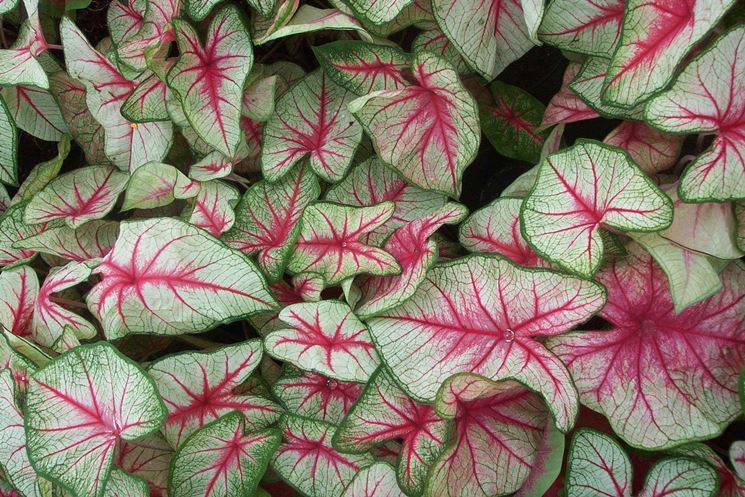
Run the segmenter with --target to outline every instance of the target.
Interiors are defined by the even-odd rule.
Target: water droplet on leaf
[[[503,339],[508,343],[512,343],[510,342],[514,341],[515,336],[515,332],[514,331],[510,329],[506,329],[503,333]]]

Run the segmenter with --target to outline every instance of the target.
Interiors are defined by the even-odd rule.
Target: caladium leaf
[[[60,34],[65,50],[65,62],[71,76],[85,83],[85,99],[90,112],[104,129],[105,156],[119,168],[131,172],[141,165],[151,161],[161,161],[170,147],[172,132],[172,123],[132,123],[121,115],[120,108],[135,87],[135,83],[125,78],[109,60],[90,45],[83,34],[68,17],[63,17],[60,23]],[[80,98],[80,94],[76,91],[70,98]],[[80,115],[85,109],[80,109],[77,119],[85,119]]]
[[[32,334],[35,341],[40,344],[51,348],[57,340],[63,335],[66,327],[71,327],[78,338],[93,338],[96,334],[96,329],[90,322],[55,302],[53,295],[79,284],[89,278],[92,269],[84,263],[76,262],[70,262],[69,264],[50,273],[41,285],[34,307],[32,323]]]
[[[237,410],[244,414],[251,430],[261,429],[277,420],[278,410],[274,404],[260,397],[241,395],[234,392],[249,376],[259,364],[262,354],[262,345],[257,339],[221,348],[211,352],[196,352],[176,354],[156,361],[148,369],[168,410],[168,417],[162,429],[164,436],[173,447],[177,447],[191,434],[204,425],[233,410]]]
[[[565,50],[591,55],[608,56],[615,48],[620,35],[626,0],[602,0],[594,1],[572,0],[555,0],[550,3],[547,8],[538,32],[539,38],[545,42]]]
[[[368,453],[358,454],[341,454],[332,447],[331,441],[336,428],[331,424],[290,415],[286,415],[283,419],[281,425],[284,441],[276,453],[271,467],[287,482],[309,497],[330,497],[341,496],[345,488],[361,469],[374,463],[374,457]]]
[[[11,202],[12,204],[16,204],[32,198],[49,184],[48,183],[57,177],[65,160],[69,154],[71,147],[70,140],[64,135],[57,145],[58,154],[53,158],[38,164],[30,171],[27,177],[19,187]]]
[[[454,376],[444,383],[438,394],[435,408],[442,417],[454,420],[455,437],[432,467],[424,495],[438,495],[454,497],[506,495],[517,491],[528,476],[544,431],[552,422],[547,408],[539,396],[516,381],[506,380],[495,382],[479,376],[470,374],[460,374]],[[481,457],[488,453],[492,457]]]
[[[729,457],[730,461],[733,466],[738,477],[745,480],[745,442],[741,441],[736,441],[730,446],[729,453]]]
[[[14,246],[18,248],[52,255],[72,261],[82,262],[103,257],[112,249],[118,235],[119,227],[118,222],[102,220],[89,221],[79,228],[75,229],[65,226],[61,226],[47,229],[38,234],[16,242]]]
[[[657,231],[668,227],[672,221],[672,207],[670,199],[658,189],[628,156],[619,149],[588,140],[578,140],[574,146],[546,157],[541,163],[535,185],[523,204],[521,214],[522,230],[526,239],[539,255],[567,270],[583,277],[592,277],[602,262],[604,245],[599,230],[603,226],[626,231],[644,232]]]
[[[417,403],[411,399],[396,385],[382,367],[369,380],[360,398],[350,410],[339,426],[333,438],[333,445],[339,450],[345,453],[359,453],[369,450],[374,446],[390,440],[402,439],[402,443],[397,472],[399,484],[408,494],[417,495],[422,493],[428,469],[442,450],[447,439],[447,422],[438,416],[431,405]]]
[[[19,85],[3,88],[0,94],[7,105],[8,111],[19,128],[36,137],[48,141],[59,141],[62,135],[69,132],[58,104],[50,92],[46,90],[31,86],[23,86]]]
[[[305,370],[316,372],[341,381],[350,381],[365,382],[375,370],[380,362],[369,335],[368,329],[352,312],[348,305],[339,301],[325,301],[294,304],[284,308],[279,315],[279,319],[291,328],[273,331],[265,339],[265,347],[268,353],[279,360],[287,361]]]
[[[689,164],[682,176],[679,191],[682,199],[689,202],[720,201],[745,198],[745,160],[742,156],[743,134],[742,113],[745,106],[741,80],[735,77],[707,78],[701,75],[714,71],[735,75],[745,69],[745,27],[739,26],[721,37],[709,48],[697,56],[680,74],[671,89],[650,101],[646,108],[645,117],[649,123],[665,131],[678,133],[695,132],[718,132],[711,147]]]
[[[735,2],[734,0],[695,0],[680,2],[649,3],[643,0],[628,0],[624,16],[621,38],[611,60],[604,84],[603,99],[610,104],[630,108],[645,100],[668,84],[674,76],[677,66],[696,43],[701,40]]]
[[[24,221],[29,224],[35,224],[44,223],[58,219],[62,219],[70,228],[76,228],[88,221],[106,216],[113,207],[120,193],[125,189],[128,179],[128,175],[112,166],[91,166],[78,169],[62,175],[53,180],[31,199],[26,207],[24,215]]]
[[[9,194],[5,186],[0,182],[0,215],[5,212],[11,203],[11,199]]]
[[[235,153],[242,136],[240,124],[243,85],[253,64],[253,53],[250,38],[239,12],[232,6],[226,6],[219,11],[210,22],[205,43],[201,44],[196,30],[184,21],[177,19],[173,20],[181,56],[168,73],[167,78],[168,86],[177,96],[181,103],[185,115],[194,130],[204,141],[228,157],[232,157]]]
[[[336,182],[345,175],[362,136],[362,129],[349,113],[347,106],[354,95],[337,84],[322,71],[317,70],[304,78],[278,99],[275,115],[265,125],[261,156],[262,170],[267,181],[276,181],[289,171],[302,159],[307,157],[309,165],[316,174],[331,182]]]
[[[114,463],[127,472],[145,479],[150,490],[150,495],[154,497],[165,496],[169,467],[174,451],[160,433],[157,432],[135,441],[122,441],[119,446],[119,450]]]
[[[410,65],[410,56],[398,49],[390,46],[350,40],[351,41],[338,41],[313,48],[314,53],[324,71],[333,81],[347,90],[359,96],[365,95],[374,91],[402,89],[408,84],[404,72]]]
[[[117,60],[136,73],[140,73],[149,67],[154,69],[157,62],[153,64],[153,59],[166,56],[170,44],[174,38],[173,19],[179,15],[182,4],[181,0],[151,0],[146,3],[147,6],[135,33],[117,43]]]
[[[263,44],[284,37],[324,30],[356,31],[360,37],[367,41],[372,41],[372,37],[354,17],[336,9],[319,9],[311,5],[303,5],[294,14],[291,19],[276,29],[256,40],[256,44]]]
[[[122,116],[134,122],[139,122],[162,121],[169,120],[169,116],[167,107],[168,95],[168,88],[164,81],[156,74],[152,74],[141,79],[132,92],[122,105],[121,110]],[[168,68],[172,67],[169,60]]]
[[[36,273],[28,266],[24,265],[16,268],[5,270],[0,273],[0,325],[7,330],[15,335],[22,336],[29,335],[31,319],[39,290],[39,283]]]
[[[272,281],[279,279],[284,271],[300,229],[300,219],[304,209],[320,195],[320,187],[314,175],[305,168],[299,167],[275,183],[262,181],[251,187],[241,199],[235,209],[236,219],[233,228],[221,237],[227,244],[250,255],[257,254],[258,264]]]
[[[611,497],[630,497],[632,493],[632,465],[627,455],[617,442],[607,435],[588,429],[583,429],[576,432],[569,451],[567,474],[567,497],[588,497],[602,494]],[[715,494],[719,484],[719,480],[713,468],[701,461],[683,457],[674,457],[660,460],[648,472],[639,496],[652,497],[672,496],[677,497],[711,497]]]
[[[353,168],[345,178],[327,191],[325,196],[326,200],[352,206],[370,206],[386,201],[391,201],[395,203],[395,210],[390,219],[372,233],[370,237],[381,241],[395,230],[413,221],[433,214],[441,209],[445,204],[447,200],[445,196],[434,192],[424,190],[409,183],[391,169],[385,166],[376,158],[369,158]]]
[[[370,24],[377,25],[387,23],[395,19],[401,12],[405,8],[412,3],[412,0],[392,0],[388,1],[372,0],[346,0],[346,4],[352,11],[357,19]]]
[[[356,402],[363,388],[359,383],[343,382],[327,378],[320,374],[309,372],[304,372],[298,375],[289,375],[281,377],[272,387],[272,391],[288,411],[307,418],[338,424],[352,405]]]
[[[205,230],[217,238],[232,227],[235,221],[235,216],[233,208],[238,201],[239,193],[234,187],[220,180],[213,180],[201,183],[199,191],[194,198],[193,205],[190,210],[189,223]]]
[[[399,90],[376,92],[356,100],[350,104],[350,108],[372,139],[380,158],[416,185],[453,196],[460,195],[462,173],[475,157],[480,141],[479,123],[474,99],[462,85],[456,73],[448,63],[431,53],[425,51],[414,55],[410,69],[418,83]]]
[[[39,474],[60,484],[79,497],[93,497],[102,496],[113,465],[118,440],[134,440],[157,430],[165,417],[165,409],[152,382],[136,364],[122,355],[109,343],[101,342],[93,345],[80,346],[60,356],[33,374],[28,387],[25,423],[29,458]]]
[[[26,434],[24,430],[24,422],[22,413],[16,402],[17,392],[11,369],[0,369],[0,466],[11,484],[20,492],[23,497],[39,497],[43,496],[38,477],[29,460],[26,450]]]
[[[147,484],[144,479],[138,477],[127,473],[117,468],[112,468],[105,489],[103,496],[106,497],[148,497],[149,495]]]
[[[551,495],[550,490],[556,488],[561,481],[560,476],[563,470],[563,464],[565,448],[565,435],[549,422],[537,450],[537,454],[532,466],[531,471],[519,490],[514,497],[542,497]]]
[[[718,497],[740,497],[745,495],[745,482],[738,478],[737,474],[732,470],[712,448],[702,443],[692,443],[675,448],[670,451],[674,454],[693,458],[704,461],[713,467],[719,476],[720,483]]]
[[[8,208],[0,217],[0,267],[15,265],[20,264],[34,257],[36,252],[32,250],[20,249],[13,248],[16,241],[30,237],[44,231],[45,225],[32,225],[26,224],[23,220],[24,211],[27,203],[19,203]]]
[[[481,107],[481,120],[484,133],[494,147],[501,155],[529,162],[537,162],[547,134],[538,130],[545,110],[543,104],[533,96],[518,87],[506,84],[500,81],[495,81],[489,86],[494,100],[494,105],[488,104]]]
[[[472,252],[501,254],[517,264],[529,267],[547,267],[548,263],[537,255],[523,237],[520,231],[520,210],[523,202],[522,198],[500,197],[474,213],[459,227],[459,240],[463,247]]]
[[[587,319],[603,306],[603,289],[594,283],[544,271],[522,269],[503,259],[473,255],[434,267],[412,297],[400,306],[368,321],[370,331],[381,357],[399,384],[416,400],[431,401],[444,380],[457,372],[470,372],[489,377],[513,376],[538,391],[547,398],[556,418],[557,426],[564,431],[572,425],[578,409],[576,395],[565,366],[532,337],[558,334]],[[410,367],[413,362],[422,366],[415,369]]]
[[[361,470],[347,487],[341,497],[405,497],[405,495],[398,485],[396,479],[396,474],[394,468],[385,462],[376,462],[376,463]]]
[[[135,208],[144,209],[151,209],[170,204],[176,199],[193,198],[200,190],[200,185],[196,182],[189,179],[173,166],[157,162],[151,162],[140,167],[132,173],[126,185],[126,191],[121,209],[123,211]]]
[[[188,174],[190,178],[199,181],[208,181],[214,179],[219,179],[228,176],[232,171],[233,161],[227,158],[219,152],[213,151],[203,157],[195,163],[191,165]]]
[[[670,134],[649,127],[642,122],[625,121],[605,137],[604,143],[625,149],[640,168],[650,175],[664,171],[674,165],[677,161],[683,141],[683,137]]]
[[[439,211],[398,228],[385,243],[384,249],[396,259],[401,267],[401,274],[388,276],[360,276],[353,281],[360,293],[354,312],[364,319],[398,306],[411,296],[424,279],[428,270],[435,262],[438,254],[437,243],[430,238],[443,224],[458,224],[467,214],[467,208],[461,204],[448,203]]]
[[[524,17],[521,0],[509,0],[497,2],[484,2],[472,0],[433,0],[432,7],[433,15],[442,31],[459,51],[465,60],[485,79],[492,80],[511,63],[521,57],[533,46]]]
[[[17,150],[18,144],[18,133],[14,122],[5,102],[0,98],[0,181],[10,185],[16,185],[18,180]]]
[[[175,454],[169,481],[168,495],[175,497],[191,497],[197,495],[208,497],[218,496],[237,497],[252,495],[265,471],[272,455],[281,442],[281,434],[275,429],[246,433],[246,422],[244,416],[237,411],[233,411],[206,425],[187,438]]]
[[[598,113],[587,105],[569,86],[581,70],[581,64],[574,62],[570,62],[565,71],[561,88],[552,98],[545,111],[542,119],[541,128],[546,128],[561,123],[570,123],[599,117]]]
[[[427,50],[434,53],[451,64],[458,74],[470,74],[470,68],[463,58],[450,41],[440,30],[433,26],[432,29],[421,32],[413,41],[411,51],[416,52]]]
[[[321,294],[325,287],[325,281],[321,276],[311,273],[303,273],[292,276],[293,291],[304,301],[309,302],[317,302],[321,300]]]
[[[310,272],[318,274],[323,277],[329,286],[336,285],[346,278],[359,274],[385,275],[400,273],[400,267],[393,256],[383,250],[363,243],[364,237],[382,225],[392,216],[395,208],[393,202],[387,201],[368,207],[354,207],[324,202],[320,202],[309,206],[303,212],[301,230],[293,253],[289,262],[289,270],[296,273]]]
[[[614,327],[607,331],[576,332],[549,339],[549,346],[567,365],[578,388],[583,403],[607,416],[615,432],[632,446],[657,449],[677,445],[685,441],[714,437],[740,413],[737,385],[740,364],[745,363],[745,329],[740,318],[745,304],[745,273],[739,266],[731,265],[721,273],[723,288],[720,292],[676,315],[665,276],[648,254],[632,246],[628,258],[609,264],[596,277],[609,290],[608,303],[600,315],[612,323]]]
[[[585,59],[578,74],[569,86],[585,103],[604,117],[632,120],[642,120],[644,111],[643,103],[629,108],[613,105],[602,98],[605,90],[604,82],[608,73],[610,61],[606,57],[598,56],[591,56]]]
[[[141,0],[125,1],[115,0],[110,3],[107,12],[107,23],[110,35],[114,44],[119,45],[134,36],[142,26],[142,22],[147,10],[147,3]]]
[[[87,295],[88,308],[100,320],[107,338],[116,339],[131,333],[166,334],[179,334],[204,331],[228,320],[236,320],[260,311],[273,309],[275,302],[256,266],[239,252],[230,249],[202,230],[175,219],[157,218],[146,220],[121,223],[119,238],[112,250],[94,272],[102,279]]]

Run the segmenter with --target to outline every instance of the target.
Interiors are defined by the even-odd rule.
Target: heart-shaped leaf
[[[152,382],[136,364],[122,355],[108,343],[100,342],[93,345],[80,346],[60,356],[33,374],[28,387],[25,423],[29,458],[39,474],[62,485],[79,497],[102,497],[112,466],[118,440],[134,440],[157,430],[164,420],[166,411]]]
[[[7,106],[8,111],[19,128],[40,139],[48,141],[59,141],[63,134],[70,133],[59,106],[50,92],[46,90],[31,86],[20,86],[4,87],[0,93]]]
[[[670,134],[649,127],[643,123],[632,121],[625,121],[605,137],[604,143],[625,149],[633,160],[642,170],[651,175],[664,171],[674,165],[678,158],[683,141],[683,137]]]
[[[302,159],[307,158],[310,167],[316,174],[330,182],[336,182],[344,177],[362,136],[362,130],[347,109],[347,105],[355,96],[337,84],[322,71],[318,70],[306,76],[277,100],[275,113],[266,124],[261,154],[262,172],[268,181],[276,181],[288,172]]]
[[[368,321],[370,331],[381,357],[397,381],[415,400],[432,401],[441,383],[455,373],[470,372],[492,378],[512,376],[530,386],[547,398],[561,430],[566,430],[572,425],[578,409],[576,393],[564,365],[533,337],[558,334],[587,319],[602,307],[604,301],[602,288],[594,283],[546,271],[522,269],[503,259],[474,255],[433,267],[413,296],[400,306]]]
[[[173,166],[157,162],[151,162],[140,167],[133,172],[129,178],[121,210],[128,210],[136,208],[143,209],[151,209],[170,204],[176,199],[193,198],[199,191],[199,184],[189,179]]]
[[[131,333],[166,334],[179,334],[204,331],[228,320],[236,320],[259,311],[272,309],[275,304],[258,269],[241,253],[230,249],[202,230],[175,219],[157,218],[146,220],[121,223],[119,238],[113,248],[95,272],[102,278],[87,295],[88,308],[100,321],[108,338],[115,339]]]
[[[167,84],[179,99],[185,115],[195,132],[207,143],[228,157],[232,157],[236,151],[242,136],[240,125],[243,85],[253,64],[253,53],[250,38],[239,12],[233,6],[227,5],[211,19],[203,45],[195,29],[183,20],[177,19],[173,21],[179,48],[181,54],[177,62],[167,74]]]
[[[199,191],[194,198],[193,205],[190,209],[189,223],[203,229],[217,238],[232,227],[235,221],[235,216],[233,208],[238,201],[239,193],[234,187],[220,180],[213,180],[201,183]]]
[[[265,347],[268,353],[280,360],[287,361],[305,370],[313,371],[341,381],[350,381],[365,382],[379,365],[379,359],[376,353],[367,328],[352,312],[348,305],[342,302],[329,300],[319,302],[294,304],[284,308],[278,318],[292,328],[273,331],[265,338]]]
[[[425,51],[414,55],[411,70],[417,83],[398,90],[389,90],[373,93],[352,102],[350,108],[373,141],[380,158],[413,183],[425,189],[438,191],[455,197],[460,194],[462,173],[475,157],[480,141],[480,130],[475,100],[462,85],[456,73],[449,64],[432,53]]]
[[[644,232],[657,231],[668,227],[672,221],[672,207],[670,199],[658,189],[628,156],[619,149],[588,140],[580,140],[572,147],[548,156],[541,163],[535,185],[523,204],[521,214],[523,235],[539,255],[567,270],[588,279],[596,272],[602,262],[604,245],[599,230],[602,226],[627,231]]]
[[[571,333],[550,339],[549,346],[567,365],[578,388],[582,402],[607,416],[614,430],[631,446],[653,449],[669,447],[688,441],[715,436],[740,414],[737,386],[740,365],[745,363],[745,330],[741,318],[745,304],[744,296],[745,272],[737,265],[730,265],[721,274],[723,289],[708,299],[676,315],[667,282],[663,273],[648,254],[632,246],[628,258],[609,264],[596,277],[608,290],[608,304],[599,315],[614,324],[610,330]]]
[[[745,70],[745,28],[740,26],[721,37],[709,48],[697,56],[680,74],[671,88],[648,103],[645,116],[651,124],[669,132],[686,133],[714,132],[718,134],[711,147],[689,164],[682,176],[679,190],[682,200],[695,202],[710,201],[722,201],[745,198],[745,160],[742,156],[744,123],[742,117],[745,102],[742,79],[734,76]],[[706,78],[705,73],[721,73],[729,76],[720,78]]]
[[[170,475],[168,494],[174,497],[191,497],[197,495],[208,497],[239,497],[252,495],[265,471],[274,452],[280,444],[281,436],[277,430],[268,430],[246,433],[246,424],[244,416],[237,411],[233,411],[202,427],[183,442],[174,456],[173,469]]]
[[[237,410],[245,415],[251,430],[262,429],[277,419],[277,406],[261,397],[236,394],[236,389],[245,381],[261,361],[262,347],[258,340],[251,340],[238,344],[224,347],[211,352],[197,352],[176,354],[156,361],[148,369],[168,410],[168,416],[162,430],[169,443],[174,447],[179,447],[185,438],[204,425],[233,410]]]

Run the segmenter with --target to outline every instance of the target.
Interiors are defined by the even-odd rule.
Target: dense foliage
[[[0,0],[0,497],[494,497],[513,494],[519,497],[745,497],[745,221],[745,8],[732,0],[316,0]]]

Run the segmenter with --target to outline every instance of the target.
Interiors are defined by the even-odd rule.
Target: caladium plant
[[[99,0],[0,0],[0,497],[574,497],[745,497],[745,165],[745,9],[732,0]]]

